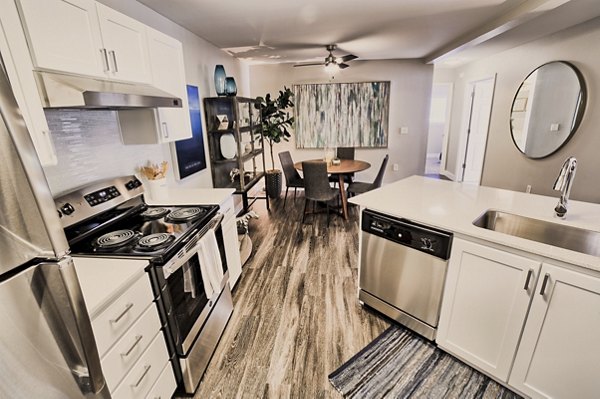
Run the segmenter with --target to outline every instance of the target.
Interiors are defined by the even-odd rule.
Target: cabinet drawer
[[[140,357],[148,346],[156,334],[160,329],[160,323],[158,315],[158,311],[152,303],[144,313],[101,360],[103,372],[110,391],[113,391],[125,375]]]
[[[92,324],[97,345],[101,358],[108,350],[125,332],[142,313],[152,301],[153,297],[150,281],[145,274],[119,297],[105,310],[92,320]]]
[[[156,382],[149,393],[146,397],[146,399],[167,399],[171,398],[176,388],[176,383],[172,368],[170,363],[167,363]]]
[[[112,394],[112,399],[132,399],[145,398],[168,362],[168,355],[162,332],[158,332],[147,350],[137,362]]]

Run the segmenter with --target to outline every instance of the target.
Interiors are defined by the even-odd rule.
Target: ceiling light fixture
[[[340,69],[339,65],[335,62],[327,62],[329,63],[325,64],[325,71],[329,74],[334,74],[340,70]]]

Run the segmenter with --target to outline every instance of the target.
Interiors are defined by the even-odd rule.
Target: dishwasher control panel
[[[449,259],[452,234],[432,227],[421,225],[405,219],[401,219],[368,210],[364,210],[362,216],[362,231],[367,232],[432,255],[444,259]]]

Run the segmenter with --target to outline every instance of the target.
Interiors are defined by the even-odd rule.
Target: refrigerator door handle
[[[54,337],[61,347],[63,355],[79,388],[84,395],[89,394],[104,396],[108,390],[103,375],[99,356],[91,323],[79,284],[72,258],[67,258],[56,264],[39,264],[39,270],[42,274],[38,280],[43,291],[39,294],[38,301],[45,317],[54,332]]]

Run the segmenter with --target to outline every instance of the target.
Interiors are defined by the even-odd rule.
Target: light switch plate
[[[399,165],[396,163],[394,163],[392,167],[393,171],[399,171]]]
[[[401,127],[400,130],[400,134],[408,134],[408,127]]]

